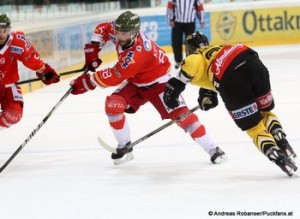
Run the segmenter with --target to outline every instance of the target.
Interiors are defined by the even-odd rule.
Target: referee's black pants
[[[189,35],[195,32],[195,22],[189,23],[181,23],[175,22],[175,24],[173,28],[172,29],[172,47],[174,55],[174,58],[175,62],[179,63],[182,61],[183,57],[182,53],[183,53],[182,45],[185,41],[185,38]]]

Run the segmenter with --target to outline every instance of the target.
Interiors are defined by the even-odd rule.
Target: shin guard
[[[8,128],[12,125],[16,124],[17,123],[21,120],[23,111],[23,108],[21,104],[17,103],[13,103],[6,107],[5,108],[0,114],[0,127],[7,128]]]
[[[247,134],[251,137],[254,143],[260,151],[264,154],[272,147],[276,147],[276,145],[275,141],[273,137],[267,130],[263,123],[263,121],[260,121],[257,125],[247,130],[246,129]]]
[[[118,130],[123,128],[125,121],[125,117],[124,112],[127,107],[127,104],[125,100],[122,96],[118,95],[111,95],[106,98],[105,106],[105,110],[109,120],[111,127]]]
[[[106,98],[105,109],[110,125],[112,128],[115,137],[118,142],[119,147],[120,146],[124,145],[130,141],[130,133],[129,126],[126,119],[124,112],[127,108],[127,104],[125,100],[122,96],[112,94],[114,95],[109,96]]]
[[[195,139],[204,136],[206,133],[205,127],[200,123],[196,114],[192,113],[186,117],[178,121],[177,123],[181,128],[185,130],[185,132],[189,133],[192,138]],[[172,121],[173,120],[184,114],[188,112],[190,110],[186,107],[182,107],[173,111],[170,116],[171,116]]]
[[[275,130],[279,128],[280,129],[282,129],[282,126],[279,120],[275,114],[270,111],[262,111],[261,113],[263,117],[263,121],[268,132],[272,133]]]

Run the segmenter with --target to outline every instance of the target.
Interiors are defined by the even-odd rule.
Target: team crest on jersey
[[[126,55],[126,56],[122,58],[123,63],[122,64],[121,66],[123,70],[124,69],[127,68],[130,64],[134,63],[133,56],[134,56],[134,52],[133,51],[129,51]]]
[[[24,49],[20,47],[16,46],[11,46],[10,51],[13,53],[22,54],[24,51]]]
[[[20,39],[24,41],[26,41],[26,39],[24,35],[20,35],[18,34],[16,35],[18,39]]]

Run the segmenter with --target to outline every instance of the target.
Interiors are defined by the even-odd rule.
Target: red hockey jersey
[[[28,68],[35,71],[40,69],[43,67],[44,63],[38,53],[32,45],[26,38],[24,32],[11,32],[7,41],[0,50],[0,85],[4,85],[14,83],[19,80],[18,63],[16,62],[20,61]]]
[[[146,35],[139,33],[135,41],[133,46],[127,49],[123,50],[119,44],[114,30],[114,22],[108,22],[97,25],[91,41],[100,42],[100,47],[103,47],[108,41],[112,41],[116,45],[116,49],[118,56],[118,62],[111,68],[104,69],[96,72],[94,75],[94,79],[99,85],[103,87],[116,86],[126,80],[139,86],[146,86],[154,82],[159,78],[167,74],[170,70],[171,64],[165,52],[153,41],[149,39]]]

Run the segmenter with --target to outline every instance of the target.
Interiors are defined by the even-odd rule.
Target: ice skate
[[[284,131],[280,128],[273,130],[272,134],[276,142],[277,146],[281,149],[285,156],[291,158],[291,159],[295,159],[297,156],[296,154],[290,145],[286,138],[286,133],[285,135]]]
[[[113,163],[114,165],[118,165],[131,161],[134,157],[133,152],[132,154],[133,149],[131,145],[131,142],[128,142],[126,145],[122,146],[118,145],[117,150],[116,148],[117,153],[112,153],[111,155],[112,160],[113,158]]]
[[[275,147],[271,147],[266,153],[266,155],[269,159],[270,161],[275,162],[275,164],[279,166],[288,176],[292,176],[297,169],[297,167],[292,159],[286,156],[279,148]]]
[[[211,161],[212,163],[216,164],[223,163],[227,158],[225,153],[218,147],[215,148],[210,151]]]

